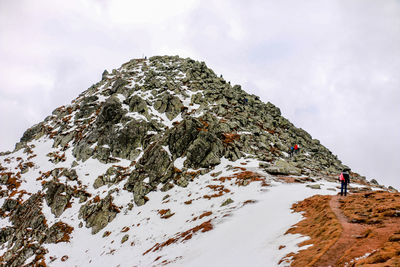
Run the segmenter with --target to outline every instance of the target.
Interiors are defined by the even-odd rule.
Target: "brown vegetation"
[[[296,212],[304,212],[305,219],[289,230],[288,233],[298,233],[310,237],[311,239],[301,243],[300,246],[311,244],[314,245],[296,254],[291,253],[281,260],[288,262],[292,260],[292,266],[365,266],[400,266],[400,193],[379,192],[356,193],[342,198],[336,196],[314,196],[292,206]]]
[[[219,197],[225,194],[230,192],[230,190],[226,188],[222,185],[207,185],[207,187],[215,191],[217,193],[210,195],[204,195],[203,198],[209,199]]]
[[[298,254],[291,253],[281,260],[290,262],[290,257],[292,257],[292,266],[313,266],[339,238],[341,233],[341,226],[335,215],[329,207],[330,196],[324,196],[316,195],[293,205],[292,209],[297,212],[303,212],[305,219],[296,224],[293,228],[289,229],[286,233],[307,235],[311,238],[299,244],[299,247],[312,244],[314,245],[305,250],[300,251]]]
[[[54,226],[58,228],[63,234],[63,235],[60,239],[56,240],[56,243],[63,242],[70,242],[70,235],[72,232],[74,228],[65,223],[60,221],[60,222],[55,223],[55,225]]]
[[[227,144],[234,142],[234,141],[239,139],[240,137],[240,135],[236,133],[223,133],[224,138],[223,142]]]
[[[235,167],[241,170],[241,172],[234,173],[232,176],[222,177],[214,179],[212,180],[216,181],[225,182],[226,180],[230,181],[234,179],[235,179],[235,183],[233,184],[240,186],[245,186],[253,182],[262,182],[261,186],[269,186],[269,185],[266,181],[265,177],[257,173],[251,171],[247,171],[245,168],[237,167]]]
[[[191,239],[193,235],[194,234],[200,231],[202,232],[206,232],[212,230],[213,228],[212,223],[211,225],[211,220],[209,220],[188,230],[184,232],[175,234],[174,237],[171,238],[162,243],[157,243],[151,248],[144,252],[143,255],[145,255],[149,253],[150,252],[154,252],[160,250],[164,247],[178,242],[182,242]]]

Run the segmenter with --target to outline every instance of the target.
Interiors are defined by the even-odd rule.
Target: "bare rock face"
[[[79,214],[79,218],[82,218],[86,223],[86,227],[92,228],[92,234],[95,234],[105,227],[108,223],[112,221],[120,211],[118,207],[115,206],[112,202],[112,196],[108,196],[101,200],[95,199],[94,203],[89,202],[84,205],[80,208]]]

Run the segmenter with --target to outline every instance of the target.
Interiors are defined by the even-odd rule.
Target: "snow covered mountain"
[[[1,208],[0,233],[0,262],[7,266],[157,266],[167,265],[198,266],[268,266],[291,265],[290,257],[280,261],[290,253],[296,253],[300,248],[296,245],[309,237],[298,234],[285,234],[288,229],[302,219],[301,213],[291,213],[292,204],[316,194],[337,194],[337,174],[346,166],[317,140],[282,117],[279,109],[270,103],[264,103],[256,96],[247,94],[239,85],[232,86],[201,62],[177,57],[158,56],[147,59],[133,59],[110,73],[104,71],[101,81],[86,90],[69,105],[59,107],[42,122],[27,130],[13,152],[0,153],[0,204]],[[369,182],[361,176],[353,172],[354,190],[383,187]],[[299,144],[300,152],[289,156],[289,147]]]

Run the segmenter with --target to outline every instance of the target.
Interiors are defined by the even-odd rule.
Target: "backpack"
[[[341,181],[345,181],[345,179],[343,175],[343,173],[341,173],[339,179]]]

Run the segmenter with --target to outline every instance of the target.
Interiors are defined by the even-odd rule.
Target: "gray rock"
[[[295,167],[289,162],[287,162],[283,160],[278,160],[275,164],[274,166],[269,167],[265,168],[265,171],[271,174],[276,175],[297,175],[297,176],[301,175],[301,170]]]
[[[88,203],[82,206],[81,207],[79,213],[79,218],[84,220],[86,223],[86,227],[92,228],[92,234],[96,234],[102,229],[110,222],[113,220],[120,211],[112,202],[112,197],[110,195],[96,203]]]
[[[311,185],[306,185],[306,187],[308,187],[312,189],[321,189],[320,185],[318,184],[315,184]]]
[[[234,202],[231,198],[229,198],[225,200],[221,205],[221,207],[228,205]]]
[[[379,185],[380,184],[376,181],[378,180],[373,179],[369,181],[371,182],[370,183],[375,185]]]
[[[121,244],[124,243],[129,239],[129,235],[127,234],[126,234],[122,237],[121,242]]]

